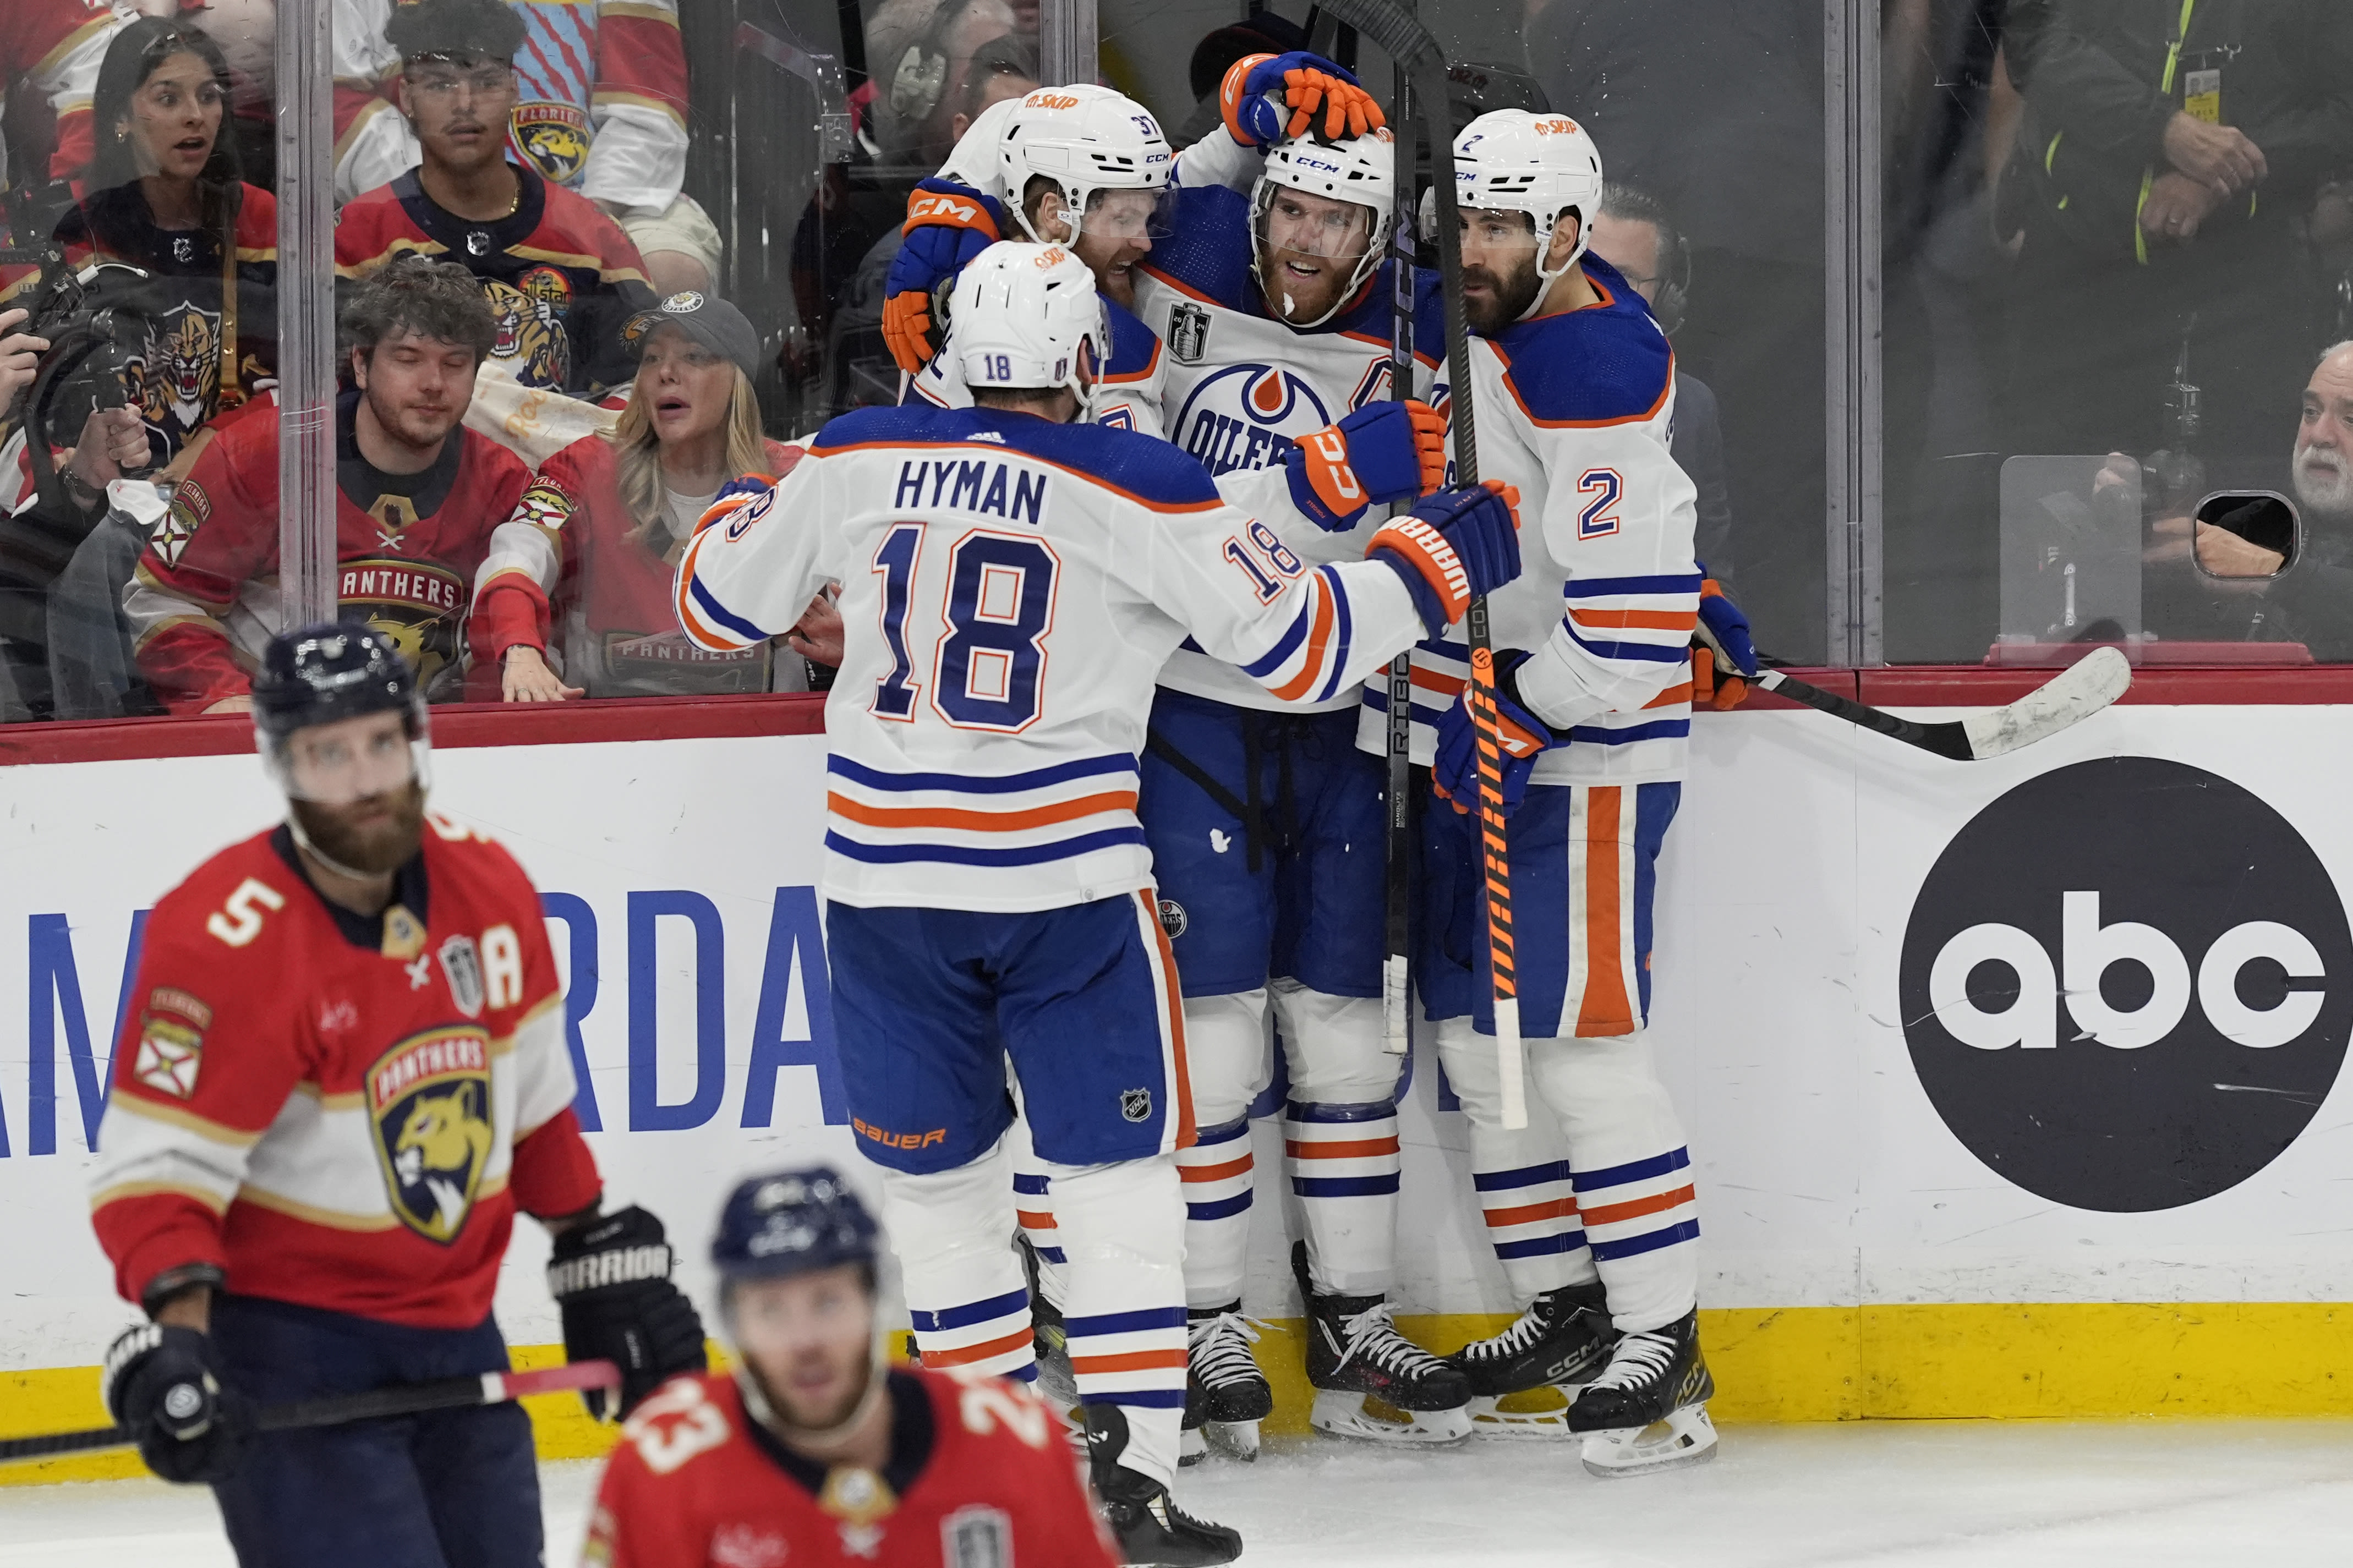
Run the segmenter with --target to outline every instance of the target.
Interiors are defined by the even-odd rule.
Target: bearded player
[[[1465,701],[1416,714],[1414,750],[1456,807],[1424,815],[1430,906],[1416,974],[1449,1079],[1472,1124],[1474,1184],[1498,1260],[1527,1310],[1509,1330],[1450,1357],[1471,1383],[1488,1422],[1581,1436],[1588,1468],[1611,1476],[1704,1459],[1716,1440],[1704,1405],[1713,1390],[1696,1335],[1697,1221],[1685,1142],[1646,1036],[1656,859],[1680,800],[1694,679],[1688,649],[1704,588],[1693,554],[1694,487],[1670,457],[1673,353],[1638,293],[1586,246],[1604,182],[1592,140],[1568,117],[1509,109],[1481,116],[1456,141],[1455,154],[1481,472],[1517,486],[1541,520],[1524,577],[1492,600],[1521,1022],[1534,1101],[1525,1131],[1503,1129],[1475,829],[1461,810],[1478,796],[1472,728]],[[1451,693],[1468,675],[1465,645],[1454,639],[1417,649],[1416,688]],[[1564,1416],[1515,1417],[1492,1409],[1496,1397],[1546,1384],[1573,1393]],[[1385,718],[1368,697],[1361,745],[1383,746]],[[1735,661],[1754,672],[1743,634]]]
[[[530,1418],[514,1404],[264,1434],[249,1429],[252,1406],[347,1395],[387,1385],[505,1370],[508,1357],[491,1304],[516,1213],[532,1214],[554,1236],[550,1274],[570,1357],[618,1363],[624,1413],[670,1375],[704,1365],[701,1323],[674,1286],[660,1222],[636,1206],[604,1215],[597,1167],[577,1124],[560,984],[534,889],[506,850],[426,811],[428,720],[413,674],[385,636],[362,626],[334,623],[272,638],[253,687],[256,736],[266,771],[287,798],[286,821],[213,857],[159,902],[150,920],[120,1040],[93,1177],[94,1225],[122,1293],[152,1320],[118,1338],[105,1359],[103,1398],[157,1475],[212,1485],[237,1559],[248,1567],[333,1563],[345,1568],[539,1568],[543,1542]]]
[[[819,1167],[747,1179],[727,1198],[712,1247],[722,1331],[735,1354],[733,1373],[674,1380],[637,1410],[604,1472],[584,1558],[600,1568],[708,1568],[708,1564],[876,1564],[878,1568],[1019,1564],[1023,1568],[1109,1568],[1116,1560],[1095,1518],[1060,1419],[1024,1387],[978,1373],[889,1369],[877,1352],[877,1227],[856,1194],[833,1169]]]
[[[1382,1047],[1384,768],[1355,750],[1355,689],[1281,704],[1242,671],[1187,645],[1159,675],[1139,805],[1183,981],[1198,1144],[1182,1154],[1188,1214],[1186,1267],[1193,1375],[1187,1421],[1188,1459],[1216,1445],[1248,1458],[1272,1395],[1249,1349],[1254,1331],[1240,1311],[1254,1178],[1247,1110],[1270,1082],[1269,1008],[1278,1016],[1292,1089],[1285,1113],[1286,1169],[1306,1230],[1293,1260],[1311,1321],[1307,1359],[1318,1428],[1346,1436],[1405,1442],[1450,1442],[1471,1432],[1461,1375],[1397,1332],[1388,1309],[1399,1162],[1395,1101],[1399,1066]],[[1225,77],[1226,129],[1179,154],[1172,232],[1132,262],[1136,312],[1166,353],[1159,425],[1216,479],[1219,493],[1270,521],[1292,554],[1311,565],[1359,554],[1377,524],[1370,505],[1436,489],[1443,469],[1437,414],[1389,399],[1390,282],[1384,254],[1394,208],[1394,150],[1371,99],[1336,65],[1304,54],[1248,57]],[[954,251],[953,214],[911,208],[909,243],[892,283],[903,300],[928,295],[922,256]],[[1050,1190],[1025,1173],[1023,1217],[1041,1255],[1056,1249]],[[1439,342],[1442,310],[1434,278],[1418,278],[1418,342]],[[1405,1414],[1400,1422],[1366,1412],[1367,1394]],[[1417,384],[1429,392],[1438,361],[1423,353]],[[986,156],[960,147],[958,161],[978,168]]]

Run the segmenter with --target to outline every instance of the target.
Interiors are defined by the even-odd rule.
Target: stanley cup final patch
[[[1187,364],[1198,363],[1204,355],[1211,318],[1206,308],[1196,303],[1179,302],[1170,311],[1166,341],[1173,358]]]
[[[462,1231],[477,1195],[494,1142],[489,1038],[478,1026],[431,1029],[392,1047],[367,1072],[366,1106],[392,1210],[403,1225],[429,1240],[448,1245]]]
[[[449,937],[439,949],[439,958],[454,1003],[470,1018],[480,1018],[484,1008],[485,994],[482,970],[476,943],[470,936],[460,934]]]

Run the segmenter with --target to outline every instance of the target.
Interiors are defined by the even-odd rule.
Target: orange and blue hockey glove
[[[1560,736],[1523,702],[1516,685],[1516,670],[1530,656],[1520,649],[1498,649],[1494,654],[1495,689],[1502,755],[1503,805],[1507,814],[1524,801],[1535,760],[1546,750],[1558,742]],[[1440,720],[1432,765],[1432,787],[1439,798],[1450,801],[1458,813],[1467,814],[1479,794],[1476,726],[1470,709],[1472,687],[1469,682]]]
[[[1322,530],[1336,532],[1354,527],[1368,504],[1413,500],[1436,490],[1444,479],[1446,416],[1418,400],[1375,402],[1332,425],[1306,435],[1284,456],[1293,503]]]
[[[1312,132],[1328,142],[1363,135],[1385,126],[1385,116],[1378,104],[1346,68],[1311,52],[1249,55],[1229,67],[1220,83],[1219,100],[1226,128],[1238,144],[1257,150]]]
[[[1517,489],[1492,480],[1480,485],[1453,487],[1424,499],[1409,516],[1389,521],[1368,542],[1366,556],[1389,564],[1405,583],[1430,637],[1440,636],[1467,611],[1471,600],[1513,581],[1521,571]]]
[[[1747,617],[1712,577],[1704,577],[1693,641],[1694,700],[1705,701],[1721,711],[1739,707],[1759,670]]]
[[[1007,210],[1000,202],[959,183],[934,176],[921,182],[909,196],[902,244],[887,276],[881,331],[894,361],[910,374],[919,374],[944,345],[944,325],[934,320],[934,292],[943,284],[952,281],[964,266],[1005,235]]]

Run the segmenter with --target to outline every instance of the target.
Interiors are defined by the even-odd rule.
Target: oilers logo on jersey
[[[1220,369],[1197,382],[1186,395],[1172,433],[1178,444],[1213,475],[1279,466],[1298,437],[1332,424],[1337,416],[1306,378],[1282,367],[1245,362]]]
[[[395,1046],[368,1071],[366,1098],[393,1213],[411,1230],[431,1241],[448,1244],[459,1235],[471,1210],[492,1145],[490,1040],[480,1027],[460,1026],[430,1030]]]

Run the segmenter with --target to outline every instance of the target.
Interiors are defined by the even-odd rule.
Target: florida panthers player
[[[1193,1142],[1184,1016],[1135,797],[1147,697],[1166,657],[1188,635],[1287,701],[1337,694],[1517,569],[1510,500],[1479,487],[1440,494],[1372,538],[1361,560],[1309,567],[1259,521],[1222,501],[1199,466],[1162,442],[1084,423],[1107,331],[1089,269],[1058,247],[993,246],[957,279],[949,341],[977,401],[972,409],[867,409],[834,421],[776,489],[709,516],[678,566],[678,605],[688,635],[713,651],[746,646],[798,617],[819,585],[840,581],[848,645],[828,706],[828,936],[849,1109],[863,1153],[882,1166],[885,1206],[924,1364],[1015,1368],[1028,1361],[1031,1322],[1019,1259],[1004,1243],[1014,1225],[1003,1061],[1011,1057],[1038,1155],[1050,1163],[1066,1274],[1069,1344],[1101,1495],[1132,1561],[1219,1563],[1240,1552],[1234,1532],[1186,1518],[1169,1501],[1187,1378],[1183,1211],[1175,1158]]]
[[[1252,1329],[1240,1312],[1254,1172],[1246,1111],[1269,1082],[1268,1008],[1276,1010],[1289,1068],[1285,1163],[1307,1235],[1295,1260],[1313,1325],[1306,1355],[1317,1426],[1345,1435],[1409,1441],[1451,1441],[1471,1431],[1461,1375],[1398,1334],[1388,1310],[1399,1161],[1394,1098],[1398,1064],[1381,1048],[1382,766],[1353,750],[1357,693],[1341,689],[1304,707],[1278,703],[1244,672],[1187,643],[1161,674],[1142,778],[1141,810],[1182,975],[1199,1144],[1183,1155],[1188,1207],[1186,1273],[1197,1397],[1187,1414],[1188,1454],[1200,1452],[1198,1433],[1247,1456],[1272,1397],[1248,1349]],[[1383,256],[1393,208],[1394,153],[1377,108],[1342,68],[1311,55],[1250,56],[1229,69],[1221,92],[1227,127],[1179,155],[1173,233],[1134,263],[1135,309],[1166,350],[1162,416],[1168,437],[1217,477],[1219,491],[1280,525],[1282,543],[1310,565],[1362,552],[1371,502],[1413,495],[1439,481],[1438,416],[1388,398],[1389,288]],[[1436,281],[1423,278],[1418,342],[1441,342]],[[924,277],[914,266],[922,226],[914,216],[896,286],[915,289]],[[1031,1175],[1023,1209],[1035,1226],[1053,1207]],[[1402,1423],[1366,1414],[1367,1394],[1407,1414]],[[1423,355],[1424,390],[1437,362]]]
[[[820,1167],[752,1177],[727,1198],[712,1247],[723,1331],[736,1352],[733,1373],[674,1380],[638,1409],[605,1470],[583,1558],[596,1568],[763,1568],[766,1565],[873,1563],[880,1567],[1109,1568],[1115,1560],[1092,1511],[1059,1419],[1028,1391],[981,1373],[889,1370],[878,1353],[875,1224],[839,1173]]]
[[[1590,137],[1568,117],[1511,110],[1481,116],[1457,140],[1455,153],[1481,471],[1517,485],[1538,518],[1525,574],[1493,602],[1498,696],[1507,731],[1506,794],[1522,1030],[1537,1105],[1525,1131],[1504,1131],[1471,819],[1442,809],[1427,814],[1429,882],[1435,898],[1418,976],[1450,1079],[1472,1124],[1476,1190],[1498,1258],[1528,1310],[1509,1331],[1452,1357],[1484,1399],[1542,1384],[1581,1384],[1561,1425],[1584,1435],[1588,1467],[1610,1475],[1703,1458],[1715,1441],[1704,1405],[1713,1391],[1696,1338],[1697,1226],[1685,1142],[1645,1037],[1656,859],[1680,799],[1693,685],[1687,653],[1703,584],[1693,557],[1694,487],[1668,455],[1673,383],[1670,344],[1625,279],[1587,250],[1588,226],[1603,193],[1600,161]],[[1461,700],[1415,731],[1418,758],[1435,742],[1435,781],[1461,807],[1477,796],[1472,727]],[[1418,650],[1418,687],[1460,683],[1468,669],[1459,641]],[[1381,745],[1380,693],[1368,689],[1364,745]]]

